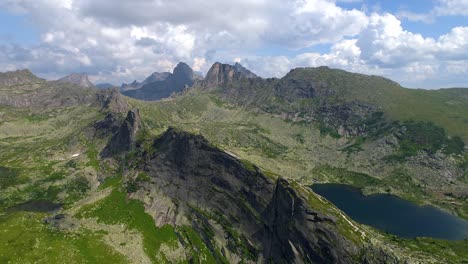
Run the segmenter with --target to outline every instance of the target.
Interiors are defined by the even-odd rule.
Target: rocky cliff
[[[105,148],[102,151],[100,155],[104,158],[112,156],[124,154],[135,149],[136,139],[137,132],[141,129],[141,122],[138,108],[133,110],[129,110],[125,119],[115,134],[113,134]],[[105,122],[105,124],[112,124],[112,119],[110,119],[109,122]]]
[[[181,224],[189,224],[198,232],[207,246],[214,252],[218,249],[232,262],[285,263],[356,263],[361,251],[361,244],[351,240],[340,232],[341,227],[335,216],[325,214],[315,208],[306,195],[297,191],[284,179],[275,180],[267,177],[255,166],[244,162],[212,146],[202,137],[170,128],[165,133],[155,140],[150,150],[141,151],[141,157],[135,166],[149,175],[150,181],[143,182],[129,178],[127,183],[136,184],[137,188],[133,196],[145,201],[147,212],[151,214],[159,226],[166,224],[176,225]]]

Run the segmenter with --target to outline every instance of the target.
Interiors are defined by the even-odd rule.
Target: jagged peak
[[[131,109],[127,112],[127,116],[123,122],[120,126],[118,130],[111,138],[106,146],[101,153],[101,157],[105,158],[126,153],[135,149],[136,145],[136,137],[137,133],[142,127],[141,120],[138,107],[135,109]]]
[[[93,83],[89,81],[87,73],[72,73],[58,80],[58,82],[75,84],[76,85],[87,88],[95,87]]]

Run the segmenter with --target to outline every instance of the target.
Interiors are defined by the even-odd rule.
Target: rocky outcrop
[[[67,83],[74,84],[78,86],[87,88],[91,88],[95,87],[94,84],[89,81],[88,76],[86,73],[73,73],[71,74],[66,76],[56,81],[63,83]]]
[[[103,90],[97,92],[96,94],[96,98],[95,103],[99,108],[100,106],[101,111],[108,111],[116,113],[124,113],[128,111],[130,107],[129,106],[123,97],[120,93],[117,88],[113,88],[109,89]]]
[[[238,80],[245,79],[257,78],[258,76],[253,73],[242,66],[238,62],[234,66],[227,64],[222,64],[216,61],[212,66],[208,72],[201,86],[206,90],[210,90],[215,88],[221,85],[224,85]]]
[[[105,118],[96,122],[93,126],[91,137],[104,138],[108,136],[108,135],[112,135],[116,133],[119,129],[120,126],[119,117],[118,115],[112,112],[109,112],[105,117]]]
[[[126,153],[135,149],[137,132],[141,129],[141,125],[142,126],[138,109],[128,111],[125,119],[115,134],[111,138],[106,146],[102,151],[100,155],[103,158],[107,158],[113,156],[121,155]]]
[[[202,238],[204,243],[212,250],[219,248],[228,259],[246,262],[271,263],[354,263],[359,259],[360,247],[340,233],[336,217],[320,213],[303,193],[298,193],[285,179],[273,180],[267,177],[256,167],[243,162],[211,145],[202,137],[170,128],[165,133],[155,140],[151,150],[142,151],[140,160],[136,164],[137,169],[146,172],[152,180],[140,184],[136,196],[143,199],[148,212],[154,217],[158,224],[177,224],[185,217]]]
[[[359,102],[348,102],[346,103],[331,105],[326,104],[313,111],[313,119],[320,122],[323,127],[326,127],[335,131],[341,136],[348,137],[373,135],[383,131],[391,126],[385,119],[382,112],[379,112],[379,108],[370,104]]]
[[[275,91],[276,95],[290,102],[302,99],[315,98],[325,98],[330,96],[335,93],[329,88],[327,84],[311,80],[305,80],[290,78],[285,77],[281,79],[275,87]]]
[[[193,85],[195,78],[193,71],[187,64],[181,62],[174,68],[173,73],[154,73],[141,84],[136,83],[129,85],[133,88],[123,87],[126,91],[122,91],[124,95],[138,99],[150,101],[157,100],[171,96],[171,94],[182,92],[184,89]]]

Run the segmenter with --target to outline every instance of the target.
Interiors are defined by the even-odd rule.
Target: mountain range
[[[153,73],[143,81],[100,90],[89,81],[86,74],[72,74],[56,81],[49,81],[36,77],[28,70],[0,73],[0,228],[0,262],[140,263],[463,263],[467,258],[467,240],[451,241],[428,238],[406,239],[355,221],[308,187],[321,183],[339,183],[359,187],[364,194],[382,193],[395,195],[415,203],[434,206],[468,220],[468,119],[468,89],[421,90],[404,88],[392,80],[325,67],[293,69],[282,78],[261,78],[239,64],[214,63],[203,79],[184,63],[179,63],[171,73]]]

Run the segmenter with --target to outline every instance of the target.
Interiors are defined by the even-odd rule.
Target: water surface
[[[357,222],[368,225],[395,235],[407,238],[422,237],[427,237],[451,240],[460,240],[468,238],[468,221],[462,219],[436,208],[432,206],[420,206],[393,195],[383,194],[377,194],[366,196],[357,188],[348,185],[338,184],[314,184],[312,187],[313,191],[327,199]]]
[[[30,201],[16,205],[7,209],[7,211],[14,212],[18,211],[37,212],[52,212],[61,208],[62,204],[54,203],[50,201],[44,200],[32,200]]]

